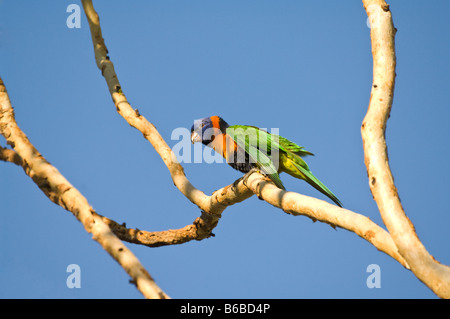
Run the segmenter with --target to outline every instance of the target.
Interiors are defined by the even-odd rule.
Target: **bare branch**
[[[389,6],[384,0],[362,0],[371,24],[371,33],[373,61],[373,82],[369,106],[361,128],[365,158],[365,162],[368,174],[370,189],[378,206],[383,220],[401,254],[410,266],[413,273],[439,296],[445,298],[450,298],[450,267],[442,265],[431,256],[420,241],[411,222],[403,210],[389,165],[385,136],[386,124],[391,110],[394,92],[396,60],[395,53],[395,31]]]
[[[96,62],[106,81],[114,103],[119,114],[132,126],[139,130],[153,146],[169,169],[173,182],[180,192],[201,209],[202,215],[196,222],[181,229],[158,232],[147,232],[140,230],[129,229],[122,225],[108,220],[109,224],[120,238],[130,242],[151,246],[157,246],[183,243],[194,239],[199,240],[210,236],[210,232],[216,225],[219,218],[226,207],[249,198],[253,193],[257,191],[256,186],[250,186],[251,191],[240,182],[237,189],[227,186],[209,196],[194,187],[185,176],[183,169],[170,148],[153,125],[138,112],[131,107],[123,93],[112,63],[107,56],[107,50],[102,35],[98,15],[95,11],[91,0],[82,0],[83,5],[90,27]],[[290,192],[284,192],[267,182],[260,174],[256,185],[267,185],[263,187],[272,191],[262,193],[260,197],[273,205],[295,215],[304,215],[316,220],[347,229],[357,234],[370,242],[378,249],[388,254],[408,268],[407,264],[398,253],[388,233],[364,216],[337,207],[320,200],[311,198]],[[288,201],[277,202],[278,195]],[[199,229],[198,221],[204,222]],[[290,203],[288,208],[284,203]],[[251,175],[255,179],[256,174]]]
[[[426,250],[420,241],[411,222],[405,214],[398,195],[389,166],[385,138],[386,125],[392,105],[395,80],[395,32],[389,7],[384,0],[362,0],[371,22],[371,35],[374,64],[372,92],[368,110],[361,129],[370,188],[389,233],[374,223],[367,217],[314,198],[279,189],[258,172],[250,175],[246,181],[223,187],[209,196],[192,185],[185,175],[183,168],[170,148],[153,125],[128,103],[121,87],[103,39],[98,17],[91,0],[81,0],[89,23],[94,50],[96,63],[105,79],[117,112],[132,126],[139,130],[153,146],[169,170],[174,184],[184,196],[201,209],[201,215],[193,223],[180,229],[152,232],[129,228],[95,212],[84,197],[37,151],[17,125],[6,89],[0,77],[0,132],[14,149],[0,147],[0,159],[21,166],[25,172],[52,201],[74,214],[101,245],[128,273],[140,291],[148,298],[167,298],[166,294],[159,288],[131,251],[126,248],[120,240],[152,247],[185,243],[192,240],[200,240],[210,237],[224,210],[229,206],[247,199],[255,193],[261,199],[289,214],[301,215],[353,232],[396,260],[410,270],[440,297],[450,298],[450,268],[437,262]]]
[[[13,163],[19,166],[23,166],[24,164],[23,160],[22,159],[14,150],[5,148],[4,149],[1,145],[0,147],[0,160]]]
[[[289,214],[296,216],[302,215],[310,218],[314,221],[318,221],[353,232],[396,260],[409,270],[408,264],[398,252],[396,247],[388,232],[374,223],[367,217],[318,199],[291,192],[283,191],[274,185],[261,174],[255,173],[248,178],[246,185],[241,180],[234,189],[231,184],[215,192],[210,198],[216,198],[215,203],[224,205],[221,211],[231,203],[236,203],[236,198],[244,200],[254,193],[261,199]],[[202,211],[202,215],[191,224],[180,229],[154,232],[129,228],[105,217],[101,217],[119,238],[128,242],[153,247],[185,243],[192,240],[200,240],[210,237],[212,232],[222,214],[208,214]]]
[[[247,183],[248,187],[262,199],[272,205],[281,209],[288,214],[297,215],[303,215],[315,220],[329,224],[333,227],[339,227],[355,233],[372,244],[379,250],[387,254],[396,260],[408,269],[408,265],[402,257],[398,254],[397,249],[389,234],[383,229],[374,223],[367,217],[329,203],[322,200],[292,192],[282,190],[266,180],[261,174],[253,173],[248,179]]]
[[[148,298],[167,298],[166,294],[157,286],[152,278],[132,252],[112,233],[110,229],[94,211],[86,199],[77,189],[70,184],[60,172],[45,159],[31,143],[16,123],[12,106],[2,79],[0,77],[0,132],[5,138],[8,144],[14,148],[14,154],[9,150],[1,148],[2,159],[12,162],[23,167],[26,173],[51,200],[74,214],[77,219],[82,223],[88,233],[92,233],[93,237],[124,269],[131,277],[139,290]]]
[[[234,188],[230,185],[214,192],[212,196],[207,196],[210,200],[210,212],[202,212],[201,216],[196,219],[193,223],[180,229],[151,232],[138,229],[127,228],[124,224],[120,224],[106,217],[101,216],[104,221],[120,239],[128,242],[152,247],[156,247],[169,245],[182,244],[194,240],[201,240],[213,236],[212,231],[217,225],[222,213],[226,207],[242,201],[254,194],[240,181]]]
[[[134,110],[128,102],[122,90],[112,62],[107,55],[108,51],[103,40],[102,33],[99,22],[99,18],[94,8],[91,0],[83,0],[82,3],[89,23],[94,49],[96,63],[107,83],[113,101],[118,113],[133,127],[139,130],[147,140],[151,143],[162,159],[169,170],[175,186],[192,202],[198,206],[202,211],[209,212],[214,211],[214,205],[209,197],[193,186],[185,176],[183,168],[177,160],[175,155],[159,133],[153,124],[148,121],[145,117],[141,116],[137,110]]]
[[[201,209],[202,215],[194,223],[179,230],[171,230],[166,232],[150,233],[144,236],[142,231],[136,233],[132,230],[126,230],[118,226],[116,233],[123,235],[122,239],[132,242],[152,246],[183,243],[193,239],[199,240],[209,237],[212,230],[216,225],[226,207],[250,197],[254,194],[242,185],[232,192],[229,186],[223,188],[210,196],[194,187],[186,177],[183,169],[172,150],[158,132],[154,125],[150,122],[129,104],[122,90],[112,62],[107,55],[108,51],[103,39],[98,17],[91,0],[83,0],[82,3],[90,28],[96,63],[106,81],[117,112],[133,127],[140,131],[158,153],[169,170],[174,184],[184,196]],[[111,225],[119,225],[112,223]]]

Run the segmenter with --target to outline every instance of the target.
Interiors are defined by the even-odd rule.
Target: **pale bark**
[[[0,77],[0,132],[5,138],[8,144],[12,146],[14,150],[0,147],[0,159],[12,162],[23,167],[26,173],[51,200],[74,214],[77,219],[82,223],[87,232],[91,233],[96,241],[122,266],[145,297],[150,298],[167,298],[166,294],[157,286],[152,278],[135,256],[110,229],[95,212],[86,199],[77,189],[72,186],[58,170],[47,161],[31,143],[16,123],[12,106],[2,79]]]
[[[368,174],[370,189],[377,204],[382,218],[400,254],[406,261],[415,275],[439,296],[443,298],[450,298],[450,267],[440,264],[427,251],[419,239],[412,223],[406,215],[402,206],[400,200],[389,165],[385,135],[386,125],[392,105],[394,93],[396,60],[395,51],[395,38],[396,30],[393,24],[390,8],[384,0],[362,0],[371,24],[371,37],[373,61],[373,80],[369,106],[361,128],[365,158],[365,162]]]
[[[4,84],[0,86],[0,131],[14,149],[0,148],[0,160],[11,162],[23,167],[25,171],[50,199],[73,213],[93,236],[122,266],[130,275],[140,291],[147,297],[154,298],[167,297],[155,283],[136,258],[122,243],[118,238],[128,242],[153,247],[185,243],[191,240],[200,240],[210,237],[224,210],[229,206],[245,200],[255,194],[264,201],[292,215],[301,215],[353,232],[409,269],[439,296],[448,298],[450,294],[449,267],[439,264],[426,250],[418,238],[411,223],[403,211],[388,163],[385,135],[386,124],[392,104],[395,79],[395,48],[394,44],[395,30],[388,5],[382,0],[363,1],[371,22],[372,51],[374,60],[374,77],[369,108],[361,128],[370,188],[388,231],[377,225],[365,216],[314,198],[279,189],[260,173],[252,173],[247,180],[223,187],[209,196],[192,185],[185,175],[183,168],[170,148],[158,132],[154,125],[129,104],[120,85],[114,66],[107,55],[107,49],[102,36],[99,19],[90,0],[82,1],[89,24],[94,50],[96,63],[105,79],[117,112],[133,127],[140,131],[158,153],[169,171],[174,184],[180,192],[201,210],[201,215],[191,224],[180,229],[152,232],[129,228],[95,212],[84,197],[51,165],[39,154],[16,124]]]
[[[102,36],[98,15],[95,11],[91,0],[82,0],[83,6],[89,23],[94,49],[96,62],[106,81],[114,103],[119,114],[132,126],[139,130],[152,145],[161,157],[168,168],[174,183],[181,193],[202,210],[202,216],[195,221],[204,221],[206,232],[199,234],[196,222],[181,229],[162,232],[145,232],[141,230],[128,229],[124,226],[111,221],[110,226],[125,240],[150,246],[159,246],[169,244],[178,244],[194,239],[198,240],[208,237],[218,221],[222,213],[226,207],[246,199],[253,194],[254,189],[249,190],[241,181],[236,188],[229,185],[208,196],[193,186],[185,176],[183,168],[170,148],[160,135],[153,124],[148,121],[138,112],[130,106],[122,90],[112,62],[107,56],[107,49]],[[316,203],[322,203],[332,210],[321,208],[317,210],[312,209],[308,206],[298,205],[297,209],[291,209],[296,215],[305,215],[315,220],[338,226],[356,233],[373,244],[378,249],[398,260],[403,266],[408,267],[402,258],[398,255],[390,237],[386,232],[366,217],[316,199]],[[259,174],[259,181],[265,181],[264,177]],[[262,193],[261,198],[266,200],[266,195]],[[271,201],[271,196],[267,195],[267,201]],[[305,196],[301,198],[309,198]]]

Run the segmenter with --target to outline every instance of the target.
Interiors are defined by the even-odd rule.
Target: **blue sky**
[[[372,77],[372,58],[366,14],[360,1],[183,1],[149,1],[95,1],[107,47],[123,89],[131,105],[154,124],[171,147],[177,143],[170,139],[173,130],[180,127],[190,128],[194,119],[217,114],[230,123],[273,128],[317,155],[306,159],[312,171],[336,194],[346,207],[383,225],[369,190],[363,156],[360,127],[368,106]],[[174,187],[165,165],[149,143],[116,113],[105,82],[95,64],[88,24],[82,12],[81,29],[68,29],[66,7],[74,1],[0,1],[0,74],[8,89],[18,123],[38,150],[84,195],[98,212],[130,227],[153,231],[179,228],[192,223],[201,213]],[[127,244],[166,293],[174,298],[435,298],[434,294],[406,269],[351,232],[286,214],[255,197],[226,209],[211,239],[170,247],[150,248]],[[419,1],[390,1],[396,32],[397,74],[394,102],[386,133],[390,163],[402,203],[424,245],[436,259],[449,266],[450,185],[448,168],[450,127],[449,2],[441,0],[424,5]],[[90,236],[71,214],[49,201],[19,166],[0,162],[0,298],[141,298],[124,271]],[[209,194],[242,176],[225,164],[185,163],[185,172],[194,185]],[[304,182],[282,174],[286,189],[328,200]],[[81,270],[81,288],[66,288],[67,265],[78,264]],[[368,265],[378,264],[381,271],[381,288],[367,288]]]

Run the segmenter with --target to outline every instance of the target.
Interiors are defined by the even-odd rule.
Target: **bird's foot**
[[[253,173],[260,173],[260,170],[259,169],[254,167],[255,168],[253,168],[243,176],[243,184],[248,187],[247,185],[248,179]]]
[[[245,186],[247,186],[247,182],[250,175],[256,172],[260,173],[259,172],[261,171],[257,168],[252,168],[252,169],[245,174],[245,175],[233,182],[232,186],[231,184],[231,189],[234,193],[237,190],[238,184],[242,181]]]
[[[231,190],[234,192],[236,192],[239,182],[241,182],[242,181],[244,177],[242,177],[233,182],[232,187],[231,185]]]

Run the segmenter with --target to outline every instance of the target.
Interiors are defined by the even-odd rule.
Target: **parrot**
[[[303,157],[314,154],[293,142],[281,136],[269,133],[264,130],[254,126],[240,125],[234,125],[230,126],[225,120],[216,115],[204,118],[195,121],[191,128],[191,143],[200,142],[206,146],[212,148],[216,152],[223,156],[229,166],[237,170],[244,173],[248,176],[255,171],[261,172],[268,177],[278,188],[286,190],[280,178],[279,173],[284,172],[296,178],[304,180],[339,206],[342,207],[340,200],[318,179],[313,175]]]

